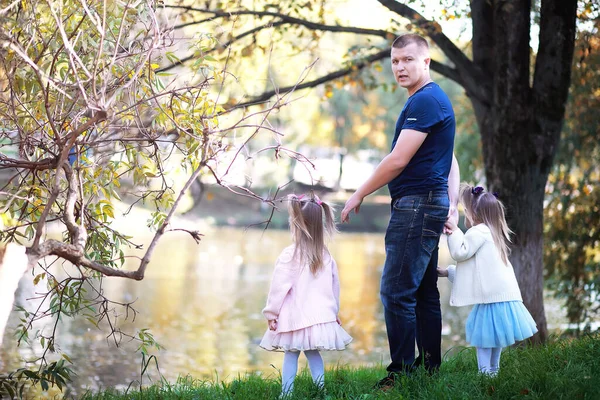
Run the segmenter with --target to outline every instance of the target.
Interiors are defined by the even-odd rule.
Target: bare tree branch
[[[265,102],[275,95],[278,95],[282,93],[286,94],[293,90],[297,90],[319,86],[319,85],[351,74],[369,65],[373,62],[389,57],[390,49],[385,49],[367,57],[352,66],[325,75],[315,80],[272,90],[265,92],[260,95],[253,97],[249,100],[242,103],[239,103],[232,107],[234,109],[250,106]]]
[[[21,168],[33,170],[43,170],[52,169],[56,168],[57,162],[57,158],[45,158],[39,161],[35,161],[21,160],[11,158],[5,155],[0,153],[0,170],[4,169]]]
[[[16,0],[14,1],[6,7],[5,8],[0,10],[0,16],[1,16],[7,13],[12,8],[20,2],[20,0]]]
[[[138,275],[138,271],[125,271],[106,266],[100,263],[87,259],[84,255],[81,248],[75,245],[58,241],[53,239],[49,239],[39,244],[37,248],[27,247],[27,254],[29,258],[29,267],[31,268],[42,258],[52,255],[60,257],[70,262],[75,265],[82,266],[101,273],[106,276],[110,276],[121,277],[139,280]]]
[[[223,44],[215,47],[206,51],[203,55],[209,54],[222,48],[228,48],[234,43],[245,37],[256,33],[268,28],[271,28],[283,25],[285,23],[281,21],[279,22],[268,23],[254,28],[240,34]],[[165,67],[159,69],[158,72],[164,72],[174,68],[182,65],[191,60],[197,59],[198,55],[192,54],[181,59],[176,62],[169,65]]]
[[[389,40],[394,39],[394,33],[383,30],[349,27],[338,25],[327,25],[289,16],[282,13],[254,11],[249,10],[226,12],[215,10],[203,9],[185,6],[167,5],[164,7],[171,8],[182,9],[189,11],[211,14],[213,17],[176,26],[174,29],[204,23],[219,18],[229,18],[235,15],[241,16],[246,15],[261,17],[271,17],[278,18],[278,21],[272,21],[249,30],[233,38],[224,44],[220,44],[206,52],[206,55],[216,50],[227,47],[245,37],[266,29],[277,27],[286,24],[301,26],[314,30],[343,33],[352,33],[369,36],[377,36]],[[166,71],[196,58],[196,56],[192,54],[181,59],[177,62],[161,68],[160,71]]]
[[[79,135],[86,131],[95,124],[107,118],[107,113],[104,111],[100,111],[95,113],[93,117],[75,130],[66,138],[66,142],[57,163],[58,166],[62,166],[67,160],[69,152]],[[41,236],[43,232],[46,219],[59,193],[60,177],[59,170],[55,170],[55,176],[54,183],[50,197],[44,209],[37,225],[35,237],[32,246],[34,248],[38,246]]]
[[[147,250],[142,259],[139,267],[135,274],[135,279],[140,280],[144,278],[145,270],[149,262],[155,248],[159,240],[165,232],[173,216],[177,209],[180,202],[184,195],[191,185],[197,178],[200,173],[205,166],[202,162],[191,175],[182,189],[179,194],[169,213],[154,236]]]
[[[265,11],[242,10],[226,12],[217,10],[204,9],[187,6],[169,5],[165,5],[166,8],[182,9],[188,11],[192,11],[214,15],[213,19],[218,18],[228,18],[234,16],[243,16],[245,15],[261,17],[275,17],[286,23],[303,26],[313,30],[336,32],[354,33],[364,35],[372,35],[390,39],[394,39],[394,33],[383,30],[362,28],[341,26],[342,25],[329,25],[306,20],[275,12]],[[206,22],[207,20],[197,22],[200,23]]]
[[[352,33],[360,35],[381,37],[389,41],[395,38],[395,33],[383,30],[359,28],[336,25],[327,25],[289,16],[281,13],[264,11],[243,10],[226,13],[221,11],[184,6],[169,5],[165,7],[213,15],[209,18],[184,24],[186,26],[203,23],[218,18],[227,18],[233,15],[247,15],[261,17],[267,16],[277,18],[279,22],[262,25],[242,34],[227,42],[224,46],[228,46],[245,36],[256,33],[261,30],[284,24],[290,24],[305,27],[314,30],[343,33]],[[327,82],[349,75],[355,71],[360,70],[379,60],[389,57],[390,48],[388,48],[364,58],[352,66],[329,73],[320,78],[298,85],[293,85],[265,92],[235,106],[234,108],[245,107],[263,102],[280,93],[284,93],[293,89],[297,90],[315,87]],[[432,70],[464,86],[470,94],[478,95],[481,85],[476,83],[476,78],[467,79],[473,85],[468,85],[459,70],[434,60],[430,63]],[[448,56],[452,61],[457,60],[470,69],[474,68],[472,62],[443,34],[437,33],[436,39],[432,38],[436,43],[440,42],[445,48],[452,52],[453,57]],[[422,19],[421,26],[434,26],[432,22],[426,20],[409,7],[403,6],[404,8],[392,10],[414,22]],[[161,71],[166,71],[196,58],[193,54],[182,59],[177,62],[162,68]],[[207,52],[212,52],[219,47],[215,47]],[[402,15],[399,11],[403,11]]]

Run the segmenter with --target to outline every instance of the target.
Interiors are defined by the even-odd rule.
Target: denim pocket
[[[421,239],[421,243],[424,250],[431,254],[437,246],[445,223],[447,218],[448,208],[441,206],[439,210],[435,210],[435,214],[428,213],[424,213]]]
[[[416,211],[418,205],[419,199],[414,197],[408,196],[407,197],[403,197],[396,200],[392,205],[395,210],[400,211]]]

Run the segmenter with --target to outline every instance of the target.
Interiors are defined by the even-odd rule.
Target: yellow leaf
[[[155,69],[159,68],[159,64],[153,63],[150,65],[151,69],[155,70]]]
[[[5,211],[7,212],[0,213],[0,227],[7,226],[11,225],[12,219],[12,215],[11,217],[10,211]]]
[[[40,274],[36,275],[33,281],[33,284],[36,285],[38,284],[40,280],[43,276],[44,275],[46,274],[44,273],[42,274]]]

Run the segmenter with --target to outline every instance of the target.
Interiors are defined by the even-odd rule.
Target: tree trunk
[[[513,239],[511,259],[521,290],[524,302],[537,324],[538,332],[533,339],[536,343],[543,342],[548,337],[543,298],[543,206],[544,190],[548,173],[532,166],[530,151],[515,137],[522,136],[524,130],[508,122],[486,107],[473,100],[473,105],[480,129],[487,181],[489,190],[498,192],[500,199],[506,207],[506,214],[509,227],[514,232]],[[514,140],[514,144],[497,145],[498,143],[509,139]],[[525,126],[535,125],[530,121]]]
[[[506,207],[508,224],[514,233],[511,258],[526,306],[538,325],[538,333],[533,337],[534,342],[543,342],[548,335],[543,298],[543,205],[546,183],[560,138],[568,92],[575,37],[576,0],[542,0],[540,19],[540,42],[532,85],[529,47],[531,0],[512,0],[494,1],[472,0],[473,22],[473,62],[490,77],[490,105],[483,99],[471,96],[481,134],[485,170],[489,189],[497,192]]]
[[[546,340],[548,334],[544,309],[543,294],[544,285],[543,276],[544,269],[542,256],[543,248],[543,205],[545,185],[548,177],[548,173],[531,164],[532,159],[531,154],[527,147],[515,140],[514,145],[505,150],[497,151],[495,155],[486,157],[486,176],[490,190],[498,192],[500,199],[506,207],[508,225],[514,233],[512,237],[513,243],[511,247],[512,251],[510,258],[515,270],[525,305],[532,315],[538,326],[538,334],[532,339],[536,342],[542,342]],[[497,142],[500,136],[514,137],[516,135],[522,135],[523,129],[515,127],[511,133],[505,125],[503,119],[496,117],[493,124],[496,128],[491,132],[482,132],[482,136],[490,137],[492,142]]]

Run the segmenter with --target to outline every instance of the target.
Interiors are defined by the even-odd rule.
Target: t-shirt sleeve
[[[443,110],[436,98],[429,94],[420,94],[413,98],[406,110],[405,120],[403,122],[401,129],[410,129],[426,133],[431,133],[433,127],[444,119]]]

